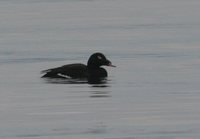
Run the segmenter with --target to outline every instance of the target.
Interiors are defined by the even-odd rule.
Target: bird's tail
[[[46,69],[48,70],[43,70],[40,72],[41,74],[51,72],[53,70],[51,69]]]

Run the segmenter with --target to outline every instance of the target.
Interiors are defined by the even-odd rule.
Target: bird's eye
[[[100,61],[102,58],[101,56],[97,56],[97,57]]]

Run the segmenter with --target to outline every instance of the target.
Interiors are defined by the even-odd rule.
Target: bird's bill
[[[113,66],[111,62],[110,61],[107,66],[112,67],[116,67],[114,64]]]

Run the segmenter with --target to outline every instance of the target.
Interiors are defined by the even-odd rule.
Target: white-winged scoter
[[[67,78],[65,77],[73,78],[98,78],[107,77],[107,71],[103,68],[100,66],[105,66],[116,67],[101,53],[95,53],[91,55],[87,63],[87,65],[79,63],[74,64],[70,64],[55,68],[49,69],[43,71],[41,72],[46,74],[41,77],[54,78]]]

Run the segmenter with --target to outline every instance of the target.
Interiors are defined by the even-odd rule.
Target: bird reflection
[[[100,85],[106,85],[107,83],[107,78],[88,78],[87,80],[89,85],[90,84],[91,84],[95,86],[96,85],[98,87],[100,87]]]
[[[108,90],[96,91],[92,90],[94,91],[91,91],[91,93],[90,97],[93,98],[100,98],[111,97]]]
[[[91,94],[90,97],[93,98],[101,98],[110,97],[109,91],[110,92],[108,88],[110,87],[108,82],[107,78],[102,79],[102,78],[100,79],[96,80],[98,79],[89,80],[89,84],[91,84],[91,92],[90,90]]]
[[[63,78],[64,79],[58,78],[49,78],[45,79],[46,84],[47,83],[54,84],[77,84],[79,85],[84,84],[88,84],[91,91],[89,91],[90,95],[88,96],[91,98],[101,98],[110,97],[110,92],[108,88],[110,87],[109,84],[109,80],[106,78],[97,78],[83,79],[79,79]]]

